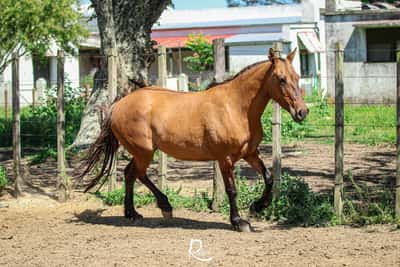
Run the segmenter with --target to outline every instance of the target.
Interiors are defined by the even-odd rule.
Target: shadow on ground
[[[95,210],[86,210],[80,213],[74,215],[76,217],[68,222],[75,223],[82,223],[98,225],[105,225],[121,227],[135,227],[152,228],[150,229],[159,228],[177,228],[199,230],[210,229],[231,230],[231,225],[226,223],[216,222],[201,221],[189,219],[181,218],[175,218],[168,220],[161,218],[150,217],[148,218],[144,218],[136,222],[132,222],[131,220],[127,219],[122,216],[111,216],[101,215],[106,209],[99,209]]]

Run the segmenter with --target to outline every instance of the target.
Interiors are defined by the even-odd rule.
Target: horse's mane
[[[260,61],[247,66],[240,71],[238,73],[231,77],[221,82],[216,82],[215,79],[209,84],[205,90],[207,90],[213,87],[224,84],[233,80],[248,70],[259,65],[264,63],[268,61],[269,60],[262,60],[264,61]]]

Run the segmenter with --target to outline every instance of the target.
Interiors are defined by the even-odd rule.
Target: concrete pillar
[[[57,57],[53,56],[51,56],[50,58],[49,56],[49,61],[50,75],[50,79],[49,83],[50,87],[57,86]]]
[[[331,12],[335,12],[337,9],[337,0],[325,0],[326,6],[325,8],[327,13]]]
[[[179,73],[178,80],[178,90],[180,91],[187,92],[189,91],[188,84],[188,75],[187,75],[183,73],[181,73],[180,75]]]

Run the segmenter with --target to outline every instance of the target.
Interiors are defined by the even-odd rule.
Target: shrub
[[[187,208],[199,212],[208,210],[211,203],[211,200],[206,192],[198,193],[196,190],[193,197],[182,196],[180,193],[181,188],[175,190],[168,188],[164,191],[169,200],[173,208]],[[115,190],[111,192],[102,192],[97,195],[102,198],[104,203],[108,205],[121,205],[124,203],[125,189],[121,188]],[[154,195],[150,192],[140,194],[136,192],[134,194],[134,201],[135,207],[140,207],[149,205],[156,202]]]
[[[367,185],[358,184],[354,179],[351,171],[349,169],[347,177],[352,186],[345,191],[345,195],[343,207],[344,218],[346,223],[351,224],[363,225],[376,224],[395,223],[399,224],[400,222],[396,217],[394,208],[395,204],[395,199],[394,192],[384,186],[380,191],[375,194],[369,191]],[[351,196],[351,194],[355,194],[355,196]]]
[[[21,109],[21,125],[22,147],[45,147],[56,148],[56,129],[57,115],[56,102],[57,88],[53,87],[45,90],[45,96],[40,100],[41,104],[34,109],[31,107],[25,107]],[[82,115],[85,105],[84,99],[80,97],[80,89],[71,87],[67,81],[65,87],[65,110],[66,132],[65,141],[67,145],[71,144],[74,140],[79,130]],[[12,139],[11,114],[8,114],[10,118],[6,125],[4,119],[0,119],[0,146],[12,146]]]
[[[334,213],[333,207],[329,197],[324,196],[318,193],[313,192],[308,185],[301,177],[293,177],[286,174],[283,175],[281,183],[279,187],[279,196],[273,200],[270,206],[262,215],[263,218],[281,222],[288,224],[293,224],[305,226],[317,225],[316,226],[332,225],[337,223]]]
[[[259,215],[264,220],[276,221],[287,224],[292,224],[305,226],[318,225],[329,225],[337,223],[331,203],[330,199],[312,191],[308,185],[302,178],[291,176],[284,173],[279,189],[279,197],[273,200],[270,206]],[[248,185],[244,178],[239,175],[236,179],[236,183],[238,194],[237,201],[239,210],[247,210],[251,204],[260,197],[264,189],[264,182],[258,182],[252,185]],[[229,214],[229,204],[226,199],[220,210],[226,215]]]
[[[55,149],[49,148],[48,149],[40,151],[40,152],[35,154],[30,160],[29,164],[32,165],[36,165],[42,163],[43,163],[49,158],[57,159],[57,152]]]
[[[333,203],[333,198],[331,194],[324,194],[313,192],[304,179],[284,174],[278,188],[279,192],[279,196],[273,200],[270,206],[258,216],[262,219],[291,225],[310,226],[327,226],[341,224],[339,223],[364,225],[369,224],[392,223],[400,225],[400,221],[395,219],[394,210],[394,199],[393,194],[388,191],[380,192],[373,200],[369,198],[366,189],[355,183],[350,175],[350,179],[356,192],[356,196],[345,195],[343,212],[345,218],[339,219],[335,214]],[[207,192],[195,192],[194,196],[190,197],[180,195],[181,189],[174,190],[167,188],[165,192],[173,208],[187,208],[198,212],[210,210],[211,202],[212,201]],[[237,199],[238,210],[247,211],[252,203],[260,197],[264,189],[264,184],[261,180],[249,185],[237,170],[236,185],[238,194]],[[117,189],[110,193],[106,192],[98,194],[107,205],[121,205],[124,201],[124,189]],[[148,192],[143,194],[135,193],[135,207],[145,206],[156,202],[152,193]],[[230,208],[227,196],[220,207],[220,211],[225,217],[229,216]]]
[[[5,168],[2,166],[0,166],[0,192],[2,192],[4,190],[8,183],[8,181]]]

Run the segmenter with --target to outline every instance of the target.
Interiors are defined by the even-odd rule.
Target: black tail
[[[85,165],[87,166],[79,178],[83,178],[87,174],[92,171],[96,164],[102,160],[102,165],[101,170],[94,179],[91,180],[89,184],[83,192],[86,192],[95,186],[104,177],[108,177],[111,172],[113,164],[113,160],[119,146],[119,142],[114,135],[111,128],[111,112],[109,112],[106,117],[102,123],[101,127],[101,131],[98,137],[95,142],[91,145],[89,149]],[[104,155],[103,159],[102,157],[103,153]]]

